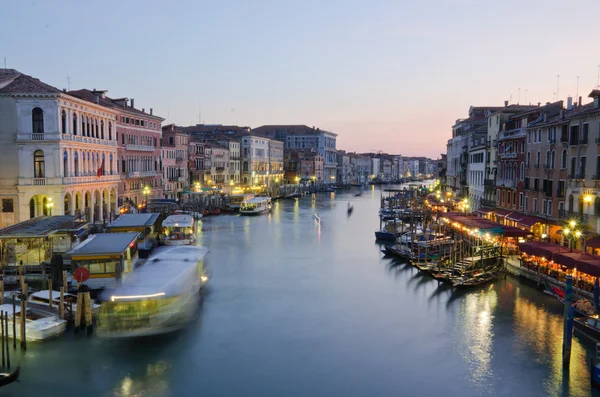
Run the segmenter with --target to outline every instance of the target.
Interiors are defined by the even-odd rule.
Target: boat
[[[238,210],[240,209],[242,203],[255,197],[255,195],[246,193],[244,194],[234,194],[230,196],[228,205],[231,209]]]
[[[43,290],[29,294],[28,302],[44,306],[49,306],[49,290]],[[71,308],[72,313],[75,315],[77,308],[77,294],[65,293],[64,292],[63,297],[66,306]],[[60,293],[56,291],[53,291],[52,302],[53,300],[53,307],[59,307],[60,303]],[[92,302],[91,307],[92,312],[92,316],[98,316],[100,309],[100,305]],[[18,296],[14,298],[18,300]]]
[[[456,287],[472,287],[482,285],[492,281],[496,279],[498,274],[494,272],[486,272],[470,277],[458,278],[452,283]]]
[[[146,263],[126,277],[118,287],[111,291],[107,290],[101,295],[101,309],[96,333],[101,337],[114,338],[127,338],[163,334],[175,331],[182,328],[196,316],[200,298],[200,292],[208,280],[204,265],[204,258],[207,252],[205,248],[193,246],[181,246],[179,247],[169,247],[150,257]]]
[[[164,220],[162,224],[164,231],[163,241],[165,245],[175,246],[180,245],[192,245],[195,241],[195,226],[193,216],[185,214],[183,215],[171,215]]]
[[[173,213],[176,215],[189,215],[193,217],[195,219],[201,219],[203,218],[203,214],[201,212],[197,211],[190,211],[178,210]]]
[[[598,315],[594,315],[590,316],[574,317],[574,327],[576,331],[600,343],[600,320]]]
[[[376,240],[392,241],[396,241],[396,236],[404,231],[404,224],[399,221],[392,220],[390,221],[386,221],[380,231],[375,231]]]
[[[13,382],[18,380],[20,373],[20,366],[17,366],[17,368],[10,372],[0,372],[0,387],[5,386]]]
[[[26,311],[26,340],[32,342],[45,340],[60,336],[65,330],[67,322],[55,316],[42,311],[29,308]],[[13,337],[13,306],[9,304],[0,305],[0,310],[9,313],[8,320],[8,333],[9,337]],[[22,317],[20,306],[15,306],[16,329],[17,331],[16,339],[21,340],[20,325]]]
[[[257,197],[250,199],[243,202],[240,207],[240,215],[257,215],[266,213],[270,211],[272,207],[271,198],[269,197]]]
[[[349,202],[348,205],[347,211],[348,215],[351,215],[354,209],[354,208]]]

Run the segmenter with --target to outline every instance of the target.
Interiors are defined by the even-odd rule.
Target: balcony
[[[480,202],[481,205],[485,207],[489,207],[492,208],[496,206],[496,202],[492,200],[485,199],[481,199]]]
[[[581,138],[579,141],[579,145],[587,145],[588,143],[588,139],[587,137],[585,138]]]
[[[568,143],[568,135],[566,134],[562,134],[560,140],[561,143]]]
[[[106,146],[117,147],[117,142],[113,140],[107,140],[96,138],[77,135],[53,133],[32,134],[22,133],[18,133],[16,140],[18,142],[37,141],[61,141],[76,142]]]
[[[526,137],[526,129],[524,128],[516,128],[518,129],[514,129],[505,131],[499,133],[498,140]]]
[[[518,157],[518,153],[502,153],[498,155],[505,159],[517,158]]]
[[[141,151],[152,152],[156,149],[154,146],[144,145],[126,144],[125,147],[126,150],[137,151]]]
[[[495,180],[493,179],[484,179],[484,186],[491,187],[495,187],[496,185]]]
[[[64,177],[42,178],[26,178],[20,177],[18,180],[18,186],[35,186],[58,185],[69,185],[93,183],[116,182],[120,182],[120,175],[117,174],[113,175],[104,175],[99,177],[95,175],[81,176]]]
[[[178,177],[177,180],[179,182],[185,182],[186,178],[185,180],[185,177]]]
[[[128,178],[145,177],[156,176],[156,171],[137,171],[135,172],[128,172],[127,175]]]
[[[177,156],[176,158],[175,158],[177,162],[180,162],[184,160],[184,157]]]
[[[496,186],[501,187],[514,188],[512,189],[516,188],[516,180],[512,179],[498,179],[496,185]]]

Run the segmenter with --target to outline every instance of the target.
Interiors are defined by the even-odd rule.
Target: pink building
[[[185,200],[185,196],[190,193],[188,170],[189,166],[188,162],[189,144],[190,139],[189,135],[177,129],[173,123],[162,128],[162,144],[163,186],[165,198]]]

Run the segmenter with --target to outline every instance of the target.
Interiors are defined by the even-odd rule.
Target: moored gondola
[[[5,386],[18,380],[20,373],[20,368],[18,365],[13,371],[9,372],[0,372],[0,387]]]

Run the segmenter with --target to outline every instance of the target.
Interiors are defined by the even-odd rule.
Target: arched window
[[[74,113],[73,116],[73,131],[73,135],[77,135],[77,126],[78,128],[77,121],[77,114]]]
[[[574,196],[571,194],[568,199],[568,208],[569,212],[573,212],[574,208]]]
[[[243,170],[244,172],[248,172],[248,162],[244,162],[243,165]]]
[[[567,161],[567,150],[565,149],[563,149],[561,156],[561,169],[566,169]]]
[[[78,152],[75,152],[74,155],[74,174],[75,176],[79,176],[79,164],[78,159],[79,157]]]
[[[34,153],[34,178],[45,178],[45,168],[44,155],[43,151],[37,149]]]
[[[126,172],[126,161],[123,156],[121,159],[121,172],[124,173]]]
[[[68,169],[68,154],[66,150],[65,150],[63,154],[63,176],[65,177],[69,176]]]
[[[91,135],[91,120],[89,116],[87,117],[86,118],[86,128],[87,136],[90,137]]]
[[[113,175],[113,156],[114,155],[110,154],[109,159],[109,174]]]
[[[550,160],[550,168],[553,169],[555,168],[555,152],[556,151],[552,150]]]
[[[82,136],[86,136],[86,117],[87,116],[83,115],[81,117],[81,134]]]
[[[536,162],[535,164],[536,168],[539,168],[540,164],[540,160],[541,154],[540,156],[540,151],[537,151],[536,156]]]
[[[102,119],[100,122],[100,129],[101,139],[104,139],[104,122]]]
[[[108,124],[108,140],[112,140],[112,124],[110,121]]]
[[[511,177],[511,179],[516,179],[518,176],[518,167],[517,163],[514,163],[513,166],[513,173]]]
[[[545,158],[545,164],[543,164],[547,167],[545,168],[549,168],[550,164],[550,152],[551,151],[547,150]]]
[[[67,115],[65,111],[66,110],[62,110],[61,115],[61,125],[62,133],[65,134],[67,133]]]
[[[527,152],[527,156],[526,161],[527,167],[530,167],[531,165],[531,153],[529,152]]]
[[[523,181],[525,176],[524,177],[525,169],[525,165],[522,161],[520,171],[520,178],[518,178],[522,181]]]
[[[95,123],[94,130],[95,136],[96,138],[100,138],[100,133],[98,119],[95,119]]]
[[[32,132],[35,134],[39,134],[44,133],[44,117],[42,109],[38,107],[32,109]]]

